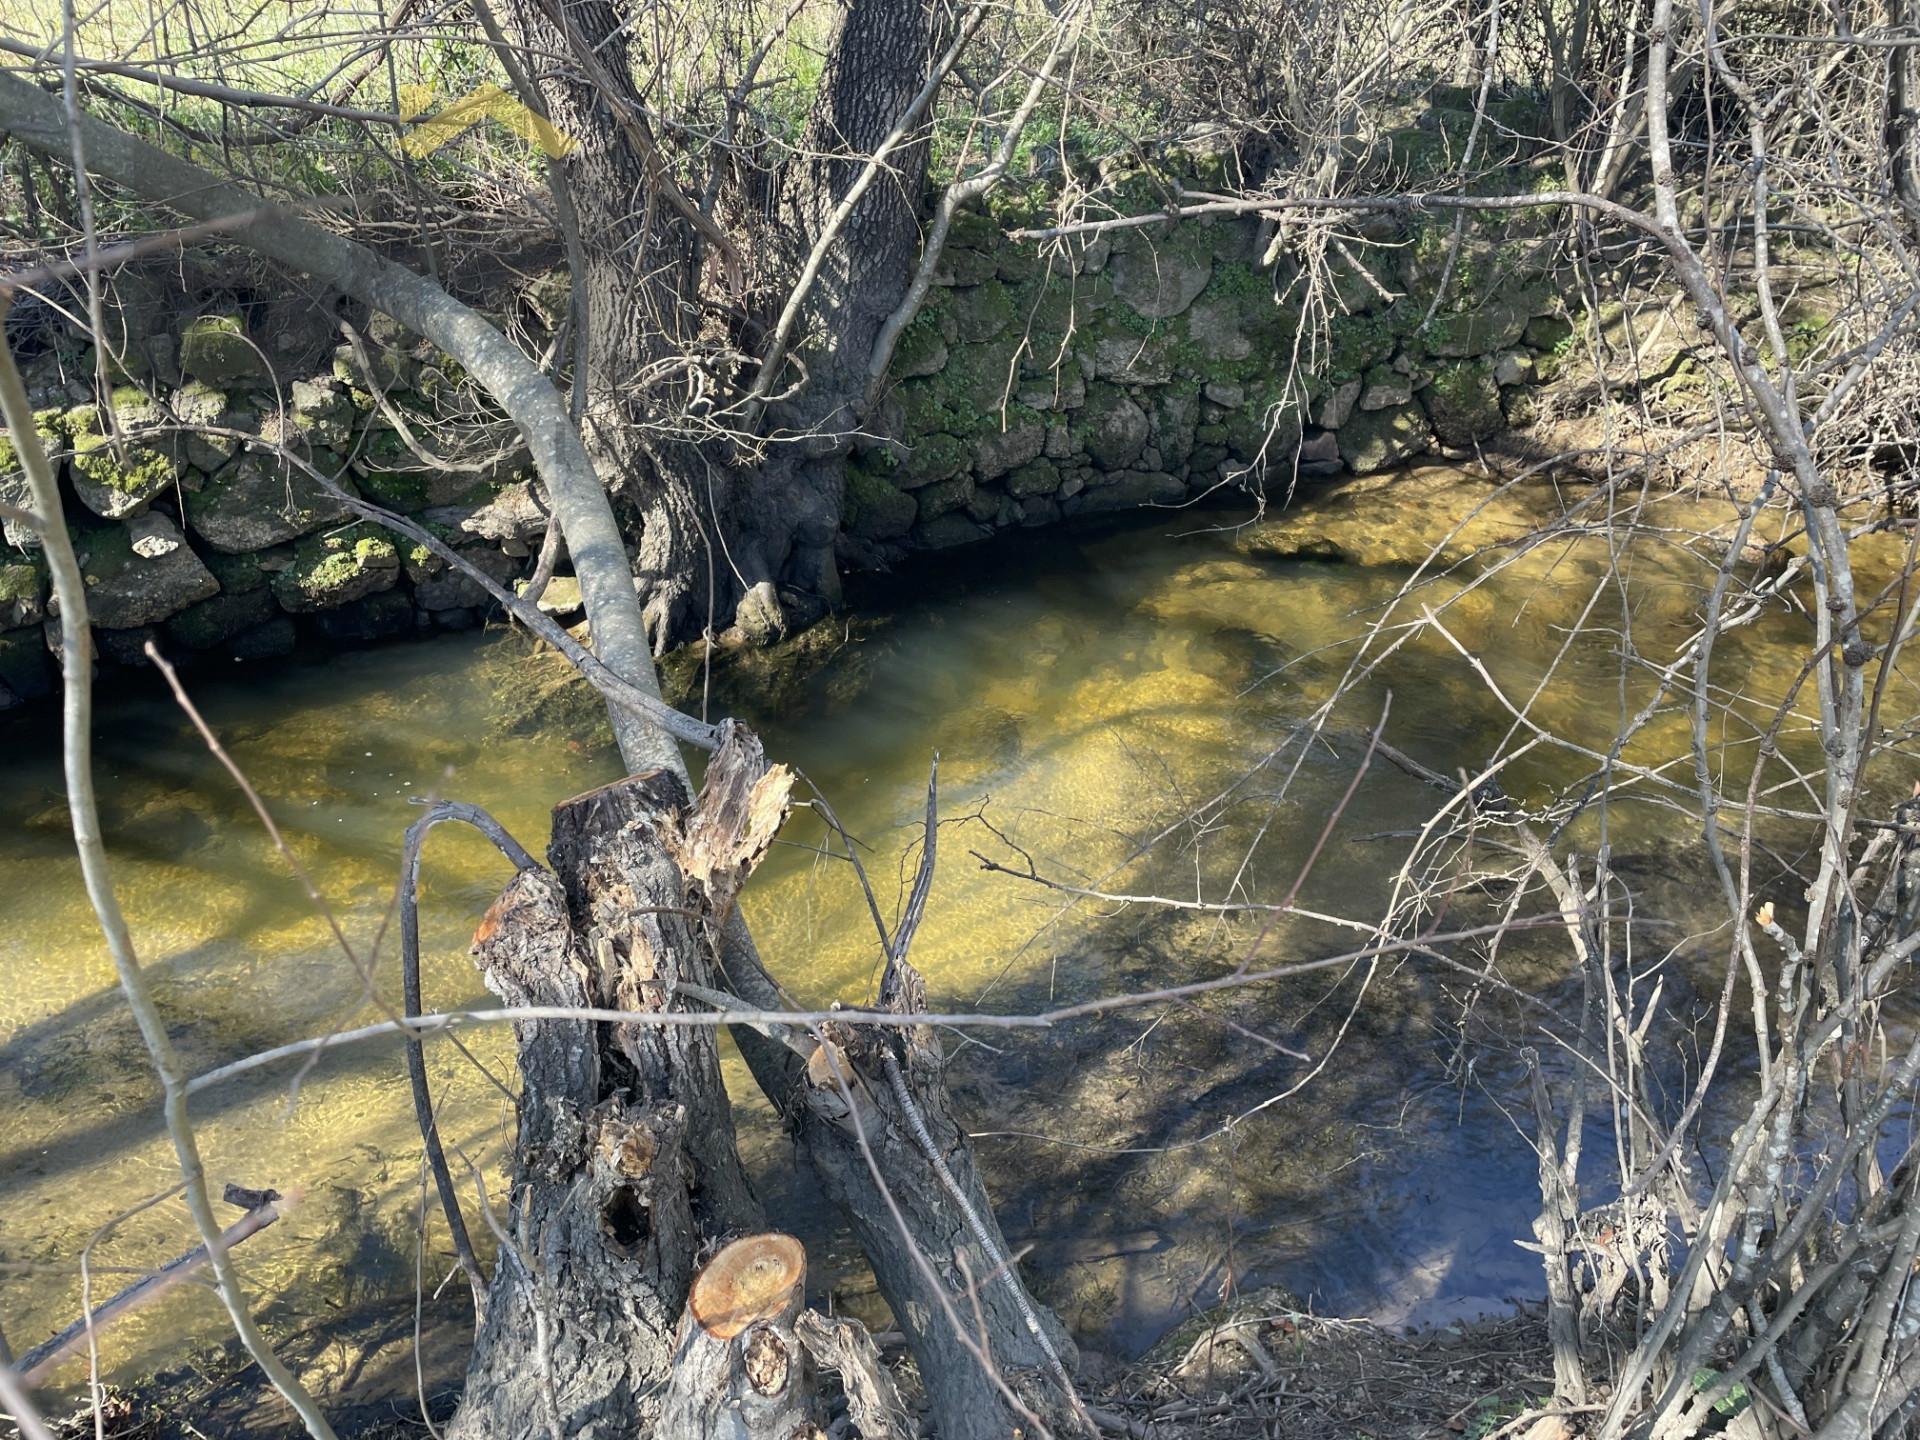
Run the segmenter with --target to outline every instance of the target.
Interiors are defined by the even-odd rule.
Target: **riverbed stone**
[[[1436,368],[1432,383],[1420,394],[1436,435],[1445,446],[1468,448],[1498,432],[1504,426],[1499,387],[1495,379],[1493,365],[1484,360],[1467,360]]]
[[[1079,414],[1076,428],[1084,447],[1098,467],[1110,470],[1122,469],[1138,457],[1149,439],[1151,428],[1147,414],[1125,393],[1109,386],[1090,387],[1088,403]]]
[[[218,581],[189,546],[171,519],[160,512],[150,512],[126,524],[87,532],[76,538],[75,549],[80,558],[90,619],[97,628],[118,630],[131,629],[159,622],[218,591]]]
[[[260,551],[348,518],[351,512],[345,503],[328,492],[302,470],[282,464],[270,456],[248,454],[208,479],[202,491],[186,502],[188,522],[193,531],[215,549],[232,554]]]
[[[1143,319],[1165,320],[1185,312],[1204,290],[1212,274],[1211,255],[1187,253],[1184,248],[1170,244],[1153,245],[1137,244],[1114,256],[1107,270],[1116,296]]]
[[[1390,409],[1356,413],[1337,433],[1341,457],[1355,474],[1365,475],[1397,465],[1424,451],[1432,440],[1426,415],[1420,405],[1411,403]]]
[[[976,440],[974,447],[974,464],[978,479],[984,482],[995,480],[1042,455],[1047,430],[1039,415],[1009,416],[1005,429],[990,432]]]
[[[369,526],[356,526],[303,541],[296,549],[294,563],[274,578],[272,590],[284,610],[300,613],[339,608],[393,587],[400,575],[399,553],[390,538]]]
[[[229,386],[239,382],[268,380],[270,372],[260,353],[247,337],[244,319],[237,313],[205,314],[188,322],[180,334],[179,360],[181,369],[190,377],[215,387]]]

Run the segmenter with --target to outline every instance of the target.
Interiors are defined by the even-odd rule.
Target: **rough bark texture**
[[[688,217],[645,124],[646,110],[633,86],[624,7],[615,0],[511,0],[515,31],[532,55],[573,57],[573,63],[543,64],[536,83],[557,128],[580,142],[565,160],[587,258],[590,386],[586,440],[602,478],[640,517],[634,569],[645,585],[647,625],[656,649],[737,623],[752,641],[770,640],[839,598],[834,549],[841,509],[842,467],[864,394],[864,366],[881,323],[906,290],[918,245],[917,207],[925,181],[926,145],[912,144],[889,158],[889,177],[862,197],[809,301],[806,386],[766,417],[773,430],[819,437],[748,459],[722,436],[699,440],[680,423],[697,401],[679,357],[716,356],[707,384],[727,384],[729,351],[755,353],[822,221],[910,103],[928,74],[940,26],[926,0],[857,0],[841,15],[807,147],[821,158],[766,179],[785,191],[769,208],[767,194],[731,198],[735,208],[772,209],[785,224],[752,228],[767,240],[753,255],[718,255],[708,230]],[[724,331],[714,317],[724,308],[736,317]]]
[[[758,1209],[738,1162],[711,1029],[541,1021],[516,1026],[522,1082],[512,1183],[500,1250],[454,1433],[458,1437],[629,1437],[654,1423],[673,1361],[676,1327],[691,1284],[696,1253],[742,1228],[757,1228]],[[680,833],[686,797],[676,777],[658,772],[626,779],[557,807],[550,858],[563,880],[542,870],[522,871],[490,911],[474,947],[488,985],[509,1004],[660,1008],[675,981],[710,981],[682,876],[667,839]]]

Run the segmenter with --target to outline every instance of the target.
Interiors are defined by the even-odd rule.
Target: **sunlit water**
[[[1361,635],[1408,580],[1407,562],[1485,499],[1485,487],[1434,475],[1308,505],[1247,531],[1187,513],[1092,534],[1055,531],[927,566],[805,655],[719,678],[711,703],[746,718],[834,804],[890,905],[911,873],[931,758],[940,754],[941,859],[915,957],[937,1006],[1020,1013],[1354,948],[1355,935],[1323,922],[1118,905],[984,870],[973,852],[1084,890],[1275,903],[1376,920],[1409,842],[1441,797],[1377,759],[1347,797],[1371,728],[1437,770],[1479,772],[1517,721],[1603,749],[1692,631],[1713,570],[1663,529],[1724,521],[1725,511],[1666,503],[1619,557],[1602,540],[1555,541],[1489,579],[1484,559],[1425,588],[1388,617],[1403,626],[1431,607],[1483,674],[1439,632],[1383,631],[1313,746],[1291,737],[1349,674]],[[1348,966],[1180,1007],[1150,1004],[1049,1032],[949,1038],[954,1078],[1011,1238],[1030,1249],[1033,1282],[1088,1345],[1127,1354],[1235,1288],[1280,1282],[1328,1313],[1438,1321],[1539,1293],[1538,1260],[1520,1248],[1537,1205],[1532,1152],[1506,1107],[1521,1071],[1515,1046],[1462,1050],[1465,983],[1410,963],[1374,977]],[[188,1070],[377,1017],[400,989],[389,917],[401,833],[429,794],[482,803],[537,853],[552,803],[618,775],[610,744],[591,726],[509,724],[495,693],[526,660],[521,640],[459,637],[191,679],[197,699],[332,908],[354,953],[344,954],[233,785],[156,685],[121,678],[97,714],[99,788],[120,897]],[[149,1071],[85,900],[71,847],[50,709],[6,722],[0,813],[0,1324],[22,1352],[78,1314],[83,1251],[97,1299],[193,1243],[183,1205],[170,1197],[104,1230],[177,1180]],[[238,1252],[268,1323],[328,1394],[350,1399],[410,1372],[420,1149],[397,1050],[377,1043],[215,1090],[192,1107],[210,1178],[297,1195],[290,1216]],[[862,1000],[877,976],[878,945],[846,865],[821,857],[822,827],[804,812],[749,889],[745,909],[768,962],[804,1000]],[[430,1004],[483,998],[465,948],[506,869],[485,842],[447,826],[429,843],[421,917]],[[873,1309],[857,1265],[738,1065],[728,1075],[773,1219],[809,1238],[817,1283],[856,1311]],[[1649,900],[1690,924],[1692,829],[1669,809],[1620,804],[1603,838]],[[180,1360],[223,1333],[215,1298],[189,1288],[102,1336],[104,1372],[128,1379]],[[446,1134],[484,1174],[511,1133],[503,1092],[449,1045],[429,1049]],[[1784,694],[1806,656],[1806,620],[1779,613],[1726,638],[1716,674],[1758,696]],[[1623,759],[1683,786],[1692,782],[1682,696],[1642,732]],[[1591,768],[1582,757],[1541,747],[1501,774],[1508,793],[1539,804]],[[1480,514],[1449,554],[1516,537],[1553,502],[1544,490]],[[1499,963],[1549,998],[1566,982],[1551,937],[1510,941]],[[1646,941],[1650,953],[1720,954],[1709,903],[1696,941],[1683,923]],[[1738,774],[1751,751],[1737,715],[1716,721],[1717,763]],[[456,1296],[427,1300],[425,1330],[458,1350]],[[512,1083],[504,1035],[472,1035],[474,1057]],[[431,1293],[449,1268],[437,1224],[422,1264]],[[1238,780],[1237,800],[1199,824],[1182,818]],[[1882,718],[1910,716],[1913,698],[1896,679]]]

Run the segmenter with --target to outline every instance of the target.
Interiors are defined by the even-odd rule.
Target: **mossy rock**
[[[1060,487],[1062,478],[1058,467],[1049,459],[1036,459],[1017,468],[1007,475],[1004,482],[1009,495],[1022,499],[1054,495]]]
[[[918,523],[923,525],[947,515],[965,509],[975,498],[975,483],[971,474],[963,473],[917,490],[914,495]]]
[[[217,550],[232,554],[252,552],[295,539],[350,517],[349,507],[297,467],[283,467],[270,457],[248,454],[208,480],[201,493],[187,505],[190,527]],[[315,464],[327,464],[327,456],[318,456]]]
[[[282,608],[300,614],[340,607],[392,588],[400,576],[400,556],[392,540],[372,526],[360,525],[303,541],[296,549],[293,564],[273,578],[272,589]]]
[[[917,517],[918,509],[914,498],[898,489],[886,474],[877,473],[865,463],[858,461],[848,466],[843,507],[843,525],[848,532],[870,540],[895,539],[908,533]]]
[[[180,365],[186,375],[215,387],[223,387],[246,381],[262,381],[270,378],[270,372],[258,350],[247,338],[244,320],[236,314],[206,314],[189,321],[180,334]]]
[[[924,307],[902,334],[893,356],[891,373],[895,379],[908,379],[936,375],[947,365],[949,356],[948,347],[933,313]]]
[[[1505,425],[1498,384],[1490,363],[1479,359],[1459,361],[1436,368],[1431,384],[1420,394],[1436,434],[1442,443],[1453,448],[1469,448],[1499,432]]]
[[[26,560],[0,564],[0,629],[10,629],[39,624],[44,619],[47,584],[44,568],[37,560]]]
[[[1148,442],[1151,426],[1147,415],[1125,392],[1111,385],[1097,383],[1089,386],[1087,403],[1076,413],[1072,427],[1075,438],[1101,469],[1115,470],[1123,468],[1137,458]]]
[[[1418,403],[1354,414],[1338,432],[1341,457],[1356,475],[1370,474],[1402,463],[1425,451],[1432,441],[1426,413]]]
[[[968,445],[957,437],[944,432],[915,436],[911,442],[911,448],[899,459],[896,483],[898,488],[909,490],[944,481],[967,470],[972,463],[972,453]]]
[[[157,623],[218,592],[218,582],[165,514],[153,511],[127,523],[86,531],[75,538],[91,623],[103,629],[130,630]]]
[[[253,554],[227,554],[211,550],[202,560],[218,580],[222,594],[237,594],[263,590],[269,583],[270,575],[262,569],[258,557]]]
[[[953,293],[948,306],[959,340],[965,344],[979,344],[996,338],[1014,321],[1016,311],[1011,295],[1003,283],[995,278]]]
[[[111,399],[121,433],[117,440],[105,434],[106,422],[99,406],[79,406],[65,415],[64,426],[73,452],[70,464],[72,488],[88,509],[108,520],[137,514],[180,478],[180,466],[173,454],[127,437],[126,432],[138,425],[157,423],[163,418],[159,407],[135,387],[121,387]]]

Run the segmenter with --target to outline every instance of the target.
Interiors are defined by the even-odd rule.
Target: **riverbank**
[[[1217,1308],[1180,1326],[1147,1355],[1130,1362],[1083,1349],[1078,1389],[1103,1434],[1133,1440],[1267,1440],[1278,1432],[1296,1440],[1454,1440],[1491,1440],[1524,1434],[1563,1439],[1542,1407],[1553,1381],[1541,1314],[1524,1308],[1504,1316],[1410,1330],[1308,1314],[1286,1293],[1267,1290]],[[107,1389],[99,1408],[106,1440],[177,1440],[217,1433],[231,1440],[292,1440],[302,1432],[231,1344],[185,1368]],[[448,1345],[424,1358],[416,1374],[409,1362],[370,1377],[372,1385],[389,1393],[331,1412],[341,1440],[409,1440],[450,1418],[458,1401],[464,1357]],[[907,1402],[924,1424],[924,1404],[909,1363],[896,1341],[882,1352]],[[81,1405],[55,1425],[60,1440],[84,1440],[96,1434],[93,1407]]]

